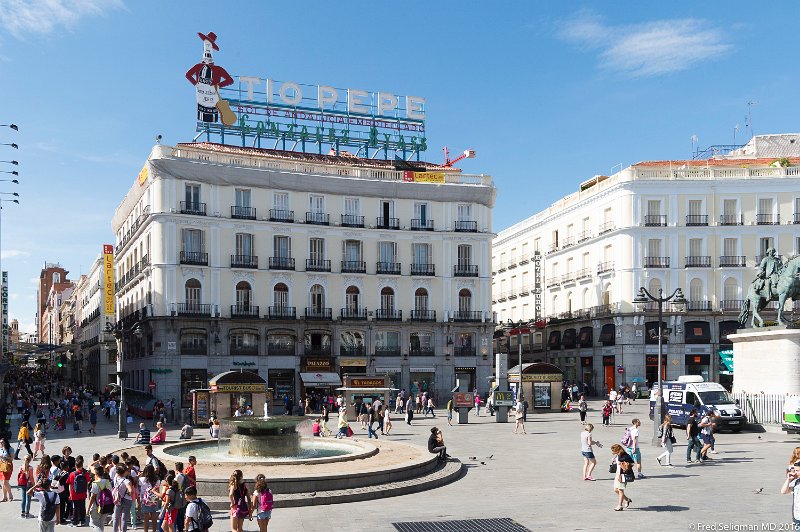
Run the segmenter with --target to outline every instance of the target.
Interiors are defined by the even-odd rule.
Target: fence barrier
[[[731,394],[732,398],[739,401],[740,406],[750,423],[769,424],[780,424],[783,419],[783,407],[787,394],[764,394],[762,393],[754,394],[743,392]]]

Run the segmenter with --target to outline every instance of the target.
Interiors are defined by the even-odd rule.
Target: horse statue
[[[740,312],[738,320],[740,327],[745,327],[749,317],[751,327],[764,327],[764,321],[759,313],[772,301],[778,301],[777,320],[779,324],[789,324],[783,317],[784,305],[787,299],[795,300],[800,299],[800,279],[797,274],[800,270],[800,256],[796,256],[778,267],[776,274],[777,282],[769,283],[760,278],[755,280],[749,287]]]

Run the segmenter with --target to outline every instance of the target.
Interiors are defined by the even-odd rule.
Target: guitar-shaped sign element
[[[218,87],[215,87],[217,91],[218,100],[215,107],[219,110],[221,120],[224,125],[229,126],[233,125],[237,122],[237,118],[235,114],[231,109],[228,100],[222,99],[219,93]]]

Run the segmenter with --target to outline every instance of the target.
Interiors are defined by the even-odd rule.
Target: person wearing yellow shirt
[[[19,459],[19,453],[22,446],[24,445],[29,455],[32,456],[34,452],[31,450],[30,443],[32,443],[32,439],[30,435],[30,427],[28,421],[23,421],[18,434],[18,443],[15,454],[15,459]]]

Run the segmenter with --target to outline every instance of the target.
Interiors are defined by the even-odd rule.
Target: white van
[[[666,413],[672,415],[672,424],[685,426],[691,411],[695,408],[700,416],[709,410],[713,412],[720,417],[720,429],[727,428],[737,432],[748,422],[740,406],[731,397],[725,388],[718,383],[710,382],[704,382],[702,376],[693,375],[679,376],[678,381],[663,381],[663,390]],[[650,418],[652,420],[657,387],[657,383],[651,391],[650,400]]]
[[[800,434],[800,396],[796,395],[790,395],[786,397],[783,407],[782,426],[783,430],[790,434]]]

